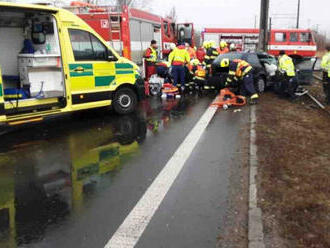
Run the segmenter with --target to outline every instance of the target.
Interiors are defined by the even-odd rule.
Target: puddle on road
[[[170,123],[187,115],[192,111],[192,106],[199,100],[194,97],[172,100],[151,99],[143,101],[137,113],[129,116],[113,116],[104,110],[82,113],[65,120],[58,120],[21,130],[1,136],[0,157],[0,247],[16,247],[24,244],[35,243],[43,239],[50,227],[57,228],[69,221],[72,214],[79,215],[86,202],[91,201],[97,197],[97,193],[110,186],[112,180],[125,164],[125,162],[133,159],[137,154],[141,153],[141,146],[147,137],[170,127]]]

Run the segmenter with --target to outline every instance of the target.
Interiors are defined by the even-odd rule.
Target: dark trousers
[[[295,93],[297,89],[298,85],[298,82],[296,77],[291,77],[286,75],[282,75],[279,79],[279,80],[276,84],[275,89],[276,87],[276,93],[282,96],[284,96],[295,97]]]
[[[172,68],[172,74],[174,82],[174,86],[178,85],[176,84],[181,84],[181,86],[184,86],[185,80],[185,70],[184,66],[173,65]]]
[[[254,78],[252,72],[250,72],[244,76],[242,80],[243,91],[246,95],[250,96],[256,93],[255,87],[254,84]]]
[[[326,98],[326,102],[329,106],[330,104],[330,77],[329,77],[327,72],[324,72],[323,75],[323,87]]]

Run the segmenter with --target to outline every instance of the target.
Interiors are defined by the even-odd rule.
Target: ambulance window
[[[275,34],[275,41],[278,42],[285,42],[286,40],[286,33],[278,32],[276,33]]]
[[[97,60],[107,60],[107,50],[105,46],[93,35],[91,35],[92,45],[94,53],[94,59]]]
[[[290,33],[290,42],[298,42],[298,33],[294,32],[295,33]]]
[[[92,60],[94,59],[94,55],[91,40],[90,35],[88,32],[79,30],[75,30],[71,29],[73,30],[69,30],[71,43],[74,55],[76,61],[87,60]]]
[[[107,60],[107,50],[105,46],[92,34],[88,32],[80,30],[76,30],[72,29],[70,30],[69,30],[72,47],[74,55],[76,61],[91,60]]]

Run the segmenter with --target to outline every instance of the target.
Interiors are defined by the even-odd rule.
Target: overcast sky
[[[176,6],[179,21],[190,21],[195,23],[199,28],[208,27],[243,27],[250,28],[255,26],[255,17],[257,14],[257,26],[259,24],[260,0],[180,0],[153,0],[153,10],[164,16],[172,6]],[[315,27],[319,23],[319,29],[323,31],[327,30],[328,35],[330,36],[330,0],[301,0],[301,27]],[[273,18],[274,27],[278,28],[295,27],[296,23],[295,17],[297,12],[297,4],[298,0],[270,0],[270,14]],[[290,18],[279,18],[278,14],[283,14]]]

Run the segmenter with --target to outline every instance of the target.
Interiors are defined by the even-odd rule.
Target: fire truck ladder
[[[122,44],[121,25],[121,14],[119,13],[111,13],[110,15],[109,13],[110,30],[109,28],[110,34],[110,41],[112,45],[113,48],[116,49],[115,42],[119,42],[119,52],[122,53],[123,49]],[[117,35],[118,39],[114,37],[116,37]]]

